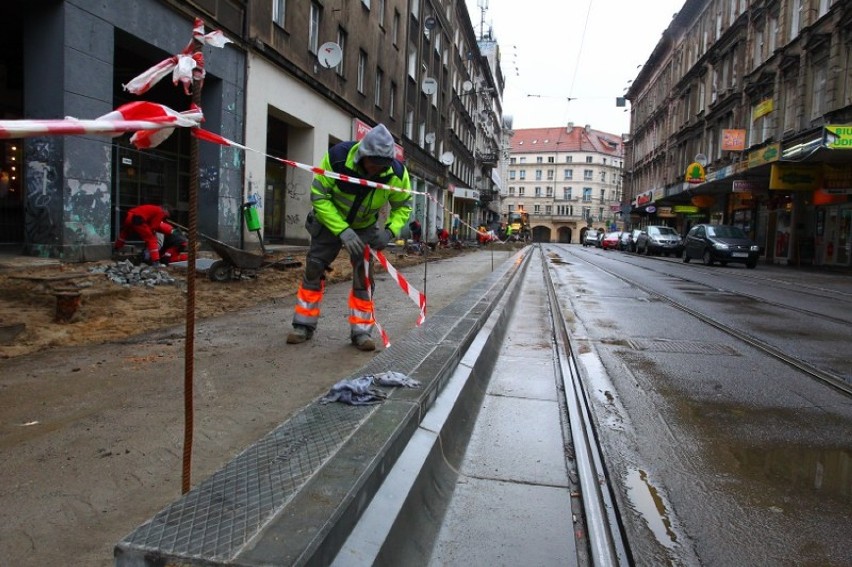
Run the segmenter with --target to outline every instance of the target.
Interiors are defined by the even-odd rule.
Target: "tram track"
[[[790,355],[782,349],[772,345],[741,329],[736,328],[653,289],[600,264],[586,260],[592,266],[667,304],[736,339],[791,367],[805,375],[823,383],[847,395],[852,397],[852,385],[837,374],[822,369],[800,358]],[[796,312],[807,316],[852,328],[852,324],[847,320],[801,308],[767,300],[750,294],[722,288],[678,275],[660,271],[652,270],[655,274],[680,280],[696,286],[702,286],[715,292],[722,292],[737,297],[741,297],[770,306]],[[633,263],[621,262],[636,267]]]
[[[485,326],[473,344],[482,346],[482,355],[470,350],[423,420],[421,429],[403,452],[335,560],[334,565],[390,563],[445,564],[531,563],[613,567],[625,567],[633,564],[617,508],[616,499],[592,418],[590,397],[583,385],[582,371],[570,344],[568,326],[562,316],[548,263],[539,245],[534,246],[514,299],[492,316],[504,322]],[[399,540],[404,527],[417,527],[416,545]],[[489,360],[486,372],[476,372],[481,360]],[[363,542],[367,537],[380,543],[372,546]],[[424,446],[434,447],[427,458]],[[500,453],[508,448],[510,459]]]
[[[593,425],[591,403],[582,379],[582,375],[571,345],[568,325],[563,317],[548,263],[544,258],[544,251],[539,247],[542,258],[542,272],[548,299],[548,307],[553,328],[554,350],[558,364],[565,410],[562,414],[567,420],[565,435],[570,435],[573,445],[578,482],[581,490],[585,522],[588,532],[589,548],[594,565],[628,565],[632,563],[618,514],[612,487]]]

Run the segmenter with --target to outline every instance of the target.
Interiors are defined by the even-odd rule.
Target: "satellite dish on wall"
[[[340,46],[333,42],[326,42],[320,46],[317,55],[318,62],[325,68],[332,68],[337,66],[341,62],[343,54]]]
[[[430,132],[425,134],[425,142],[431,144],[435,142],[436,138],[436,137],[435,133]]]
[[[424,79],[422,85],[422,89],[425,94],[431,96],[437,91],[438,87],[438,83],[436,79],[429,77]]]
[[[473,84],[470,80],[467,80],[463,82],[462,88],[465,93],[469,92],[473,89],[474,85]]]
[[[431,16],[428,16],[424,21],[424,26],[427,30],[431,30],[435,28],[437,24],[437,21],[435,17]]]
[[[440,156],[439,160],[443,165],[448,166],[453,164],[455,160],[455,155],[451,152],[447,151]]]

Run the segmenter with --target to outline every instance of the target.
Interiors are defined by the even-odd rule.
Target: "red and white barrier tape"
[[[420,326],[425,321],[426,313],[426,296],[415,288],[394,268],[383,254],[379,251],[370,251],[373,255],[381,264],[402,290],[418,306],[420,313],[415,325]]]
[[[198,128],[193,128],[191,131],[194,136],[202,140],[209,142],[253,152],[295,168],[301,169],[312,173],[341,181],[384,190],[402,192],[407,190],[381,183],[342,174],[336,172],[278,157],[270,155],[230,140],[220,135]],[[423,196],[430,200],[465,226],[470,227],[477,235],[486,235],[488,232],[481,232],[475,227],[464,222],[455,214],[448,210],[434,197],[427,192],[421,192],[410,189],[410,194]]]
[[[369,272],[370,260],[371,255],[377,259],[397,284],[421,310],[415,325],[420,326],[425,321],[426,313],[426,295],[412,287],[405,278],[395,269],[381,252],[372,250],[368,245],[364,252],[365,285],[367,290],[372,310],[371,314],[374,324],[378,330],[385,349],[391,344],[387,333],[377,320],[375,313],[375,308],[372,295],[371,276]]]

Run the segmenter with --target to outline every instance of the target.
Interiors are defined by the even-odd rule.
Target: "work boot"
[[[299,325],[294,325],[292,331],[288,335],[286,341],[289,344],[299,344],[311,339],[313,334],[313,330],[307,327]]]
[[[367,334],[359,334],[352,337],[352,344],[357,348],[362,351],[374,351],[376,347],[374,342],[371,337]]]

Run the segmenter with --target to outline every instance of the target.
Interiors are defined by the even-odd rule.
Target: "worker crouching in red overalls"
[[[169,216],[169,211],[165,207],[151,204],[143,204],[129,210],[125,218],[120,232],[114,244],[115,251],[123,248],[128,239],[137,238],[145,242],[146,248],[146,262],[153,264],[174,262],[186,260],[187,239],[165,221]],[[159,233],[165,235],[161,246],[157,235]]]

